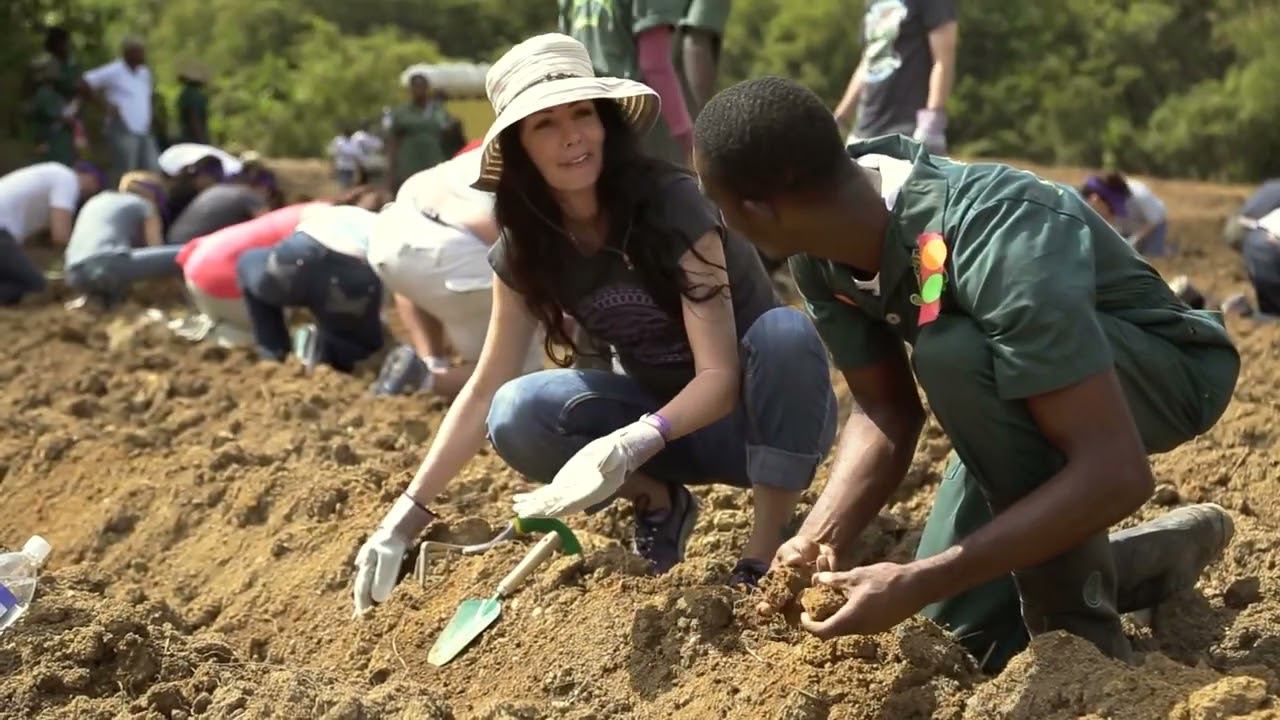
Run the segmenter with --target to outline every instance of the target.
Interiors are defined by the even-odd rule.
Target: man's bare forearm
[[[843,555],[856,541],[866,527],[879,513],[903,479],[910,464],[923,422],[922,414],[907,412],[879,422],[855,409],[841,434],[829,480],[824,491],[807,517],[800,531],[801,535],[836,548],[839,555]]]

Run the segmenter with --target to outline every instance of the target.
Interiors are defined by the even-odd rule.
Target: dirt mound
[[[1274,716],[1280,659],[1280,407],[1274,379],[1280,369],[1280,327],[1241,321],[1230,325],[1246,359],[1234,403],[1211,433],[1153,461],[1162,489],[1134,522],[1186,502],[1219,501],[1236,515],[1237,540],[1194,591],[1162,606],[1149,624],[1131,628],[1142,663],[1124,668],[1069,637],[1043,637],[996,680],[980,677],[971,659],[936,627],[916,619],[885,635],[820,643],[780,616],[761,621],[753,612],[760,598],[724,586],[751,525],[747,495],[725,488],[698,489],[704,508],[685,563],[658,579],[626,552],[632,519],[622,506],[573,522],[586,547],[582,557],[558,557],[503,606],[501,620],[444,669],[427,664],[427,651],[463,599],[488,597],[529,541],[506,544],[481,557],[438,556],[423,584],[404,582],[387,604],[359,621],[351,621],[350,578],[354,552],[416,468],[442,417],[442,405],[416,398],[373,399],[366,392],[373,370],[354,377],[259,361],[251,353],[189,345],[166,330],[163,317],[136,305],[104,318],[32,304],[0,313],[0,486],[8,512],[0,513],[0,541],[13,547],[37,531],[53,541],[51,568],[28,615],[0,638],[0,717],[557,718],[776,718],[784,720],[938,718],[1221,718]],[[1242,192],[1198,184],[1155,183],[1174,212],[1173,238],[1182,254],[1158,265],[1167,274],[1184,273],[1213,296],[1245,288],[1238,261],[1215,235]],[[856,562],[911,557],[948,451],[946,437],[931,423],[903,486],[854,551]],[[428,533],[439,540],[477,541],[506,521],[510,496],[527,484],[483,452],[435,505],[445,519]],[[796,586],[783,601],[797,613]]]
[[[352,687],[339,676],[315,670],[244,661],[226,641],[214,634],[188,635],[185,622],[163,602],[148,600],[140,587],[126,588],[122,597],[111,597],[112,576],[91,564],[52,573],[44,579],[39,602],[24,616],[22,632],[0,640],[0,718],[116,717],[129,714],[180,720],[191,716],[232,717],[360,718],[366,716],[444,720],[453,716],[447,704],[434,699],[427,688],[406,686]]]

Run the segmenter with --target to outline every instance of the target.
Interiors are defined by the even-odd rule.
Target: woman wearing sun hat
[[[534,37],[513,48],[489,70],[486,86],[497,117],[486,138],[475,187],[496,192],[495,211],[504,233],[489,255],[495,272],[493,314],[478,367],[450,409],[420,470],[356,557],[355,605],[358,614],[389,596],[409,544],[436,517],[426,508],[489,437],[501,458],[531,480],[550,484],[515,499],[517,515],[560,516],[605,504],[616,496],[632,499],[636,518],[635,550],[662,573],[680,560],[696,517],[696,502],[685,485],[721,482],[754,490],[756,525],[732,580],[752,584],[780,542],[796,503],[833,441],[836,409],[825,351],[813,326],[798,310],[781,307],[753,249],[724,228],[688,173],[638,153],[637,142],[655,119],[659,107],[653,90],[633,81],[594,76],[584,45],[561,34]],[[524,348],[540,328],[548,334],[547,350],[567,365],[565,314],[615,348],[626,374],[570,369],[546,370],[518,377]]]

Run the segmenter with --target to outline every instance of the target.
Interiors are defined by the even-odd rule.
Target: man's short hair
[[[804,192],[832,187],[848,169],[849,158],[833,115],[817,95],[797,83],[780,77],[768,76],[741,82],[719,93],[709,101],[696,120],[694,139],[700,160],[700,170],[714,177],[717,183],[744,199],[766,200],[788,192]]]

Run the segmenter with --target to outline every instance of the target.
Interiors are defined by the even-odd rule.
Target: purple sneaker
[[[670,485],[671,507],[660,511],[649,511],[644,507],[638,505],[635,510],[635,521],[636,525],[633,551],[652,563],[655,574],[664,574],[683,559],[687,541],[696,523],[698,511],[697,501],[688,489],[680,485]]]

